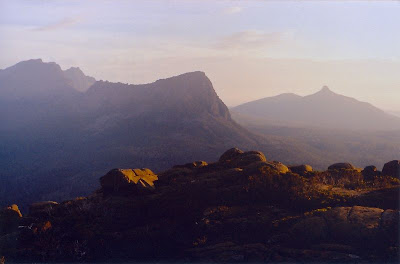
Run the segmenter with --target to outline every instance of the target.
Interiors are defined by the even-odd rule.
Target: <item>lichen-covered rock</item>
[[[253,163],[258,162],[265,162],[266,160],[266,158],[264,154],[258,151],[250,151],[248,152],[244,152],[244,153],[233,158],[232,159],[230,162],[230,166],[233,167],[242,167],[247,166]]]
[[[394,160],[385,164],[382,171],[382,174],[386,176],[390,176],[395,178],[400,179],[400,160]]]
[[[219,162],[225,162],[229,161],[238,156],[239,156],[244,153],[243,151],[237,148],[232,148],[223,153],[219,159]]]
[[[5,208],[0,211],[0,235],[2,235],[14,232],[18,228],[19,222],[22,216],[22,215],[17,205],[14,204]]]
[[[287,166],[280,162],[274,161],[271,163],[276,170],[280,173],[286,174],[285,173],[289,172],[289,168]]]
[[[308,173],[313,171],[313,170],[312,166],[305,164],[306,165],[289,166],[289,169],[294,173],[296,173],[302,176],[306,175]]]
[[[158,176],[154,174],[151,170],[147,169],[113,169],[107,173],[107,174],[100,178],[100,181],[103,191],[108,192],[117,193],[121,191],[131,191],[136,192],[142,190],[153,190],[155,187],[154,182],[158,180]]]
[[[276,172],[279,173],[285,174],[285,173],[289,172],[289,168],[285,165],[279,162],[273,161],[275,162],[261,161],[255,161],[257,162],[253,162],[247,166],[243,167],[244,172],[246,172],[248,174],[256,174],[262,172],[263,168],[267,168],[271,169]]]
[[[352,164],[348,163],[337,163],[330,165],[328,168],[328,170],[336,170],[351,169],[355,169],[355,168]]]

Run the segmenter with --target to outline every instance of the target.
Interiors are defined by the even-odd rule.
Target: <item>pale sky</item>
[[[315,92],[327,84],[333,91],[370,102],[385,110],[400,111],[400,1],[259,1],[163,0],[40,0],[0,0],[0,68],[5,68],[23,60],[38,58],[59,63],[63,69],[77,65],[87,74],[99,79],[132,83],[145,83],[191,71],[200,70],[205,72],[212,81],[217,92],[229,107],[255,99],[290,92],[305,95]]]

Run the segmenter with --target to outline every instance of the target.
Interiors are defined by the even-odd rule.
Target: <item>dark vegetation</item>
[[[396,175],[386,175],[377,171],[375,177],[366,179],[358,169],[342,169],[318,172],[310,170],[294,173],[282,163],[268,161],[262,153],[255,151],[243,152],[237,149],[231,149],[223,154],[218,162],[208,164],[202,161],[176,166],[155,176],[150,170],[112,170],[101,179],[101,188],[91,195],[60,203],[48,202],[31,205],[29,215],[14,218],[23,229],[8,228],[0,238],[0,248],[7,261],[79,261],[102,262],[135,261],[266,262],[308,261],[329,262],[397,262],[399,258],[398,226],[399,222],[398,199],[400,182]],[[16,238],[17,244],[9,243]],[[149,184],[140,184],[141,179]]]

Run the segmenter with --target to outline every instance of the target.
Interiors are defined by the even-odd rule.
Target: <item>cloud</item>
[[[242,12],[243,8],[242,10],[242,7],[234,6],[235,7],[230,7],[225,9],[224,12],[224,14],[228,14],[229,15],[238,13]]]
[[[81,18],[77,17],[73,17],[69,18],[65,18],[57,22],[48,24],[44,26],[33,29],[36,31],[52,31],[64,28],[69,27],[78,23],[81,21]]]
[[[225,37],[218,41],[215,47],[218,49],[254,49],[273,46],[280,43],[286,39],[290,38],[290,33],[286,32],[276,32],[266,33],[262,31],[252,30],[248,30],[246,31],[241,31]]]

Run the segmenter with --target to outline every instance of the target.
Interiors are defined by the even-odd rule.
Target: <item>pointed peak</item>
[[[328,86],[324,85],[321,89],[321,90],[314,94],[317,95],[323,95],[327,96],[332,95],[338,95],[330,89],[329,88]]]
[[[328,86],[324,85],[321,90],[321,92],[332,92],[329,88]]]

